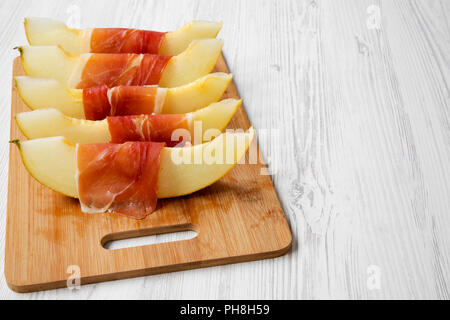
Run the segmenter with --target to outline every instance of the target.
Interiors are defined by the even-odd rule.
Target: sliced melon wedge
[[[68,52],[74,55],[78,55],[84,53],[89,53],[91,48],[90,44],[92,29],[88,29],[82,30],[70,28],[63,22],[47,18],[28,17],[24,21],[24,25],[26,34],[29,44],[35,46],[58,45]],[[173,56],[183,52],[193,40],[212,38],[216,37],[222,26],[222,22],[194,21],[187,24],[175,31],[166,33],[157,54]]]
[[[166,114],[178,114],[191,112],[205,107],[214,102],[216,102],[222,97],[232,80],[232,75],[230,74],[220,72],[209,74],[188,84],[171,88],[168,88],[161,113]]]
[[[23,46],[18,48],[19,52],[20,50],[22,65],[27,76],[55,79],[65,86],[71,88],[75,88],[80,82],[83,69],[91,54],[82,54],[78,56],[72,55],[57,46]],[[175,87],[187,84],[210,73],[214,67],[219,57],[223,45],[223,41],[219,39],[205,39],[192,41],[187,49],[178,55],[172,57],[164,68],[159,82],[159,86],[164,87]]]
[[[63,136],[69,141],[73,143],[84,143],[109,142],[111,138],[109,131],[107,120],[97,121],[83,120],[66,116],[57,109],[41,109],[35,111],[19,113],[14,116],[16,123],[23,134],[29,139],[33,139],[58,136]]]
[[[223,40],[217,39],[205,39],[201,40],[196,40],[191,43],[186,50],[170,59],[162,73],[161,78],[159,82],[159,86],[168,88],[180,86],[191,82],[211,72],[215,65],[220,55],[223,45]]]
[[[83,104],[83,93],[82,89],[67,88],[53,78],[36,78],[25,76],[16,76],[14,79],[17,90],[24,103],[33,110],[45,108],[52,108],[57,109],[67,116],[81,119],[85,119]],[[165,98],[161,113],[168,114],[178,114],[191,112],[203,108],[220,99],[231,81],[233,75],[224,73],[212,73],[185,85],[168,89]]]
[[[111,138],[107,120],[95,121],[83,120],[66,116],[57,109],[42,109],[34,111],[20,113],[15,115],[15,120],[23,134],[29,139],[33,139],[57,136],[63,136],[72,143],[97,143],[110,142]],[[190,127],[191,141],[199,141],[201,142],[210,140],[208,136],[204,134],[207,130],[214,129],[220,132],[226,127],[241,103],[241,100],[231,99],[226,99],[219,102],[214,103],[207,107],[187,114],[190,120]],[[195,125],[199,126],[201,121],[201,130],[194,132]],[[199,134],[202,136],[195,139],[195,134]]]
[[[190,147],[178,148],[164,148],[161,153],[161,162],[158,180],[158,198],[169,198],[189,194],[206,187],[223,177],[245,154],[254,136],[254,131],[251,127],[247,132],[227,133],[222,134],[210,142]],[[15,140],[14,143],[19,147],[23,163],[30,174],[42,184],[56,191],[75,198],[78,197],[75,178],[76,170],[76,154],[74,145],[62,137],[51,137],[26,141]],[[196,157],[203,158],[207,157],[214,150],[223,154],[222,161],[217,161],[213,163],[206,161],[199,163],[195,162]],[[180,156],[191,161],[188,163],[179,163]]]
[[[177,55],[184,51],[189,45],[192,41],[200,39],[215,38],[219,32],[222,27],[222,22],[198,21],[194,21],[187,24],[175,31],[166,33],[165,37],[159,49],[158,55],[167,55],[172,56]]]
[[[86,53],[90,52],[91,29],[84,30],[80,30],[67,27],[63,22],[47,18],[42,18],[32,17],[24,19],[24,26],[27,39],[30,45],[35,46],[59,45],[65,50],[73,55],[77,55],[81,53]]]
[[[73,72],[79,72],[79,77],[81,77],[82,68],[87,60],[88,56],[84,56],[84,60],[79,56],[73,56],[64,51],[60,47],[52,46],[24,46],[20,47],[17,47],[21,55],[22,66],[26,74],[33,77],[54,78],[62,84],[68,87],[75,87],[70,85],[69,81]],[[79,65],[82,65],[80,70]]]
[[[19,95],[24,103],[32,110],[47,108],[54,108],[60,111],[64,114],[76,118],[85,119],[83,103],[83,90],[81,89],[68,88],[53,78],[36,78],[25,76],[16,76],[14,79],[15,85]]]

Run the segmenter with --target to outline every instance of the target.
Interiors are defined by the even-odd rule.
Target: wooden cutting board
[[[79,266],[82,284],[113,280],[218,265],[276,257],[290,251],[292,237],[269,175],[260,174],[266,169],[258,150],[259,164],[238,165],[224,177],[211,186],[188,196],[158,201],[157,211],[142,220],[135,220],[112,214],[82,214],[77,200],[59,194],[43,186],[32,178],[24,168],[17,147],[11,144],[10,153],[5,260],[5,277],[10,288],[20,293],[65,287],[67,283],[69,266]],[[106,241],[178,231],[195,230],[198,234],[194,239],[113,250],[104,249],[103,245]],[[244,108],[240,107],[228,127],[248,129],[249,123]],[[23,103],[13,85],[11,115],[29,110]],[[12,117],[11,126],[11,139],[24,139]],[[222,56],[216,66],[215,71],[230,72]],[[239,98],[233,82],[223,97]],[[18,57],[13,64],[13,75],[24,74]]]

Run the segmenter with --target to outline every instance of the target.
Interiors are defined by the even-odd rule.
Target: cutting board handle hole
[[[141,230],[120,233],[108,234],[102,238],[101,244],[105,249],[114,250],[133,247],[137,247],[177,241],[189,240],[195,238],[198,234],[194,225],[186,225],[175,228],[172,226],[169,228],[164,228]]]

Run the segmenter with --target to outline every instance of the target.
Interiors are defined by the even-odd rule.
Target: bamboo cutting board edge
[[[81,279],[81,285],[85,285],[103,282],[128,279],[133,278],[168,273],[211,267],[246,262],[258,261],[259,260],[275,258],[282,256],[289,252],[292,246],[292,241],[287,246],[276,251],[269,252],[258,254],[251,254],[244,256],[230,257],[211,260],[205,260],[198,263],[189,263],[165,266],[157,268],[153,268],[133,270],[119,273],[104,274],[99,276],[83,277]],[[41,283],[22,285],[16,285],[12,284],[6,279],[7,284],[10,289],[18,293],[25,293],[64,288],[67,286],[67,279],[49,283]]]
[[[241,262],[277,257],[286,253],[291,249],[292,237],[271,181],[269,177],[265,177],[265,182],[270,184],[269,191],[276,201],[273,211],[276,217],[274,221],[278,224],[280,236],[270,240],[274,243],[268,245],[270,250],[265,247],[259,251],[253,248],[249,248],[245,254],[233,252],[228,252],[229,248],[225,248],[226,255],[207,258],[203,257],[200,259],[189,261],[182,261],[179,259],[171,264],[143,267],[131,268],[114,272],[108,272],[102,273],[97,271],[90,274],[81,276],[81,284],[85,284],[163,273]],[[18,184],[15,174],[15,170],[24,170],[21,162],[17,163],[18,160],[16,147],[11,145],[10,148],[10,166],[8,186],[8,205],[7,224],[5,252],[5,276],[8,286],[13,290],[17,292],[28,292],[65,287],[68,275],[61,274],[60,279],[49,281],[36,281],[36,275],[30,275],[33,273],[28,266],[28,273],[18,281],[21,277],[16,274],[21,272],[15,269],[15,265],[14,254],[21,256],[14,248],[10,246],[12,242],[16,245],[24,245],[26,250],[30,250],[29,257],[32,257],[36,253],[28,247],[33,247],[33,243],[25,245],[19,241],[13,241],[17,235],[12,233],[11,228],[17,227],[15,222],[18,213],[13,213],[17,205],[21,205],[22,201],[17,204],[17,199],[14,199],[14,192],[21,189]],[[200,220],[200,225],[191,221],[192,217],[185,217],[187,213],[182,213],[186,223],[171,223],[166,221],[161,225],[134,229],[127,226],[122,231],[108,233],[100,237],[98,242],[102,244],[107,241],[128,238],[133,234],[146,235],[192,229],[197,231],[200,230],[197,236],[193,239],[167,243],[158,244],[172,249],[174,245],[188,245],[188,243],[195,243],[190,249],[194,248],[200,242],[196,240],[201,235],[205,234],[205,230],[201,228],[204,220]],[[25,111],[13,84],[11,120],[11,139],[16,139],[18,134],[18,130],[13,118],[14,114],[19,111]],[[242,105],[232,121],[232,126],[238,125],[238,127],[246,126],[245,130],[250,125]],[[223,98],[230,97],[239,98],[238,94],[233,81]],[[228,68],[222,55],[216,66],[215,71],[229,72]],[[42,192],[47,194],[50,191],[33,180],[27,184],[29,188],[27,197],[31,195],[30,185],[39,189],[44,188]],[[17,57],[14,62],[14,69],[13,76],[21,74],[21,66]],[[26,221],[27,227],[32,229],[32,232],[38,232],[33,228],[34,224],[34,216],[29,216]],[[26,237],[28,241],[35,239],[42,241],[42,236],[38,236],[21,233]],[[34,199],[33,204],[38,206],[43,204]],[[52,217],[49,221],[56,221],[64,219]],[[245,223],[247,219],[239,221],[238,227]],[[50,197],[59,198],[51,191]],[[216,233],[211,231],[214,243]],[[258,150],[258,157],[263,164],[261,155]],[[53,233],[58,233],[59,228],[55,227]],[[19,225],[19,233],[23,231],[22,225]],[[114,255],[109,250],[102,248],[111,255]],[[115,221],[111,218],[110,224],[114,225]],[[201,219],[208,219],[208,213]],[[131,248],[126,248],[114,251],[126,250]],[[142,247],[158,246],[157,244]],[[263,203],[266,197],[261,197]],[[202,201],[201,197],[200,200],[193,199],[198,202]],[[125,225],[132,225],[132,223],[125,223]],[[56,207],[56,211],[60,210],[65,211]],[[69,230],[73,231],[72,224]],[[159,220],[169,219],[164,217]],[[243,173],[246,175],[249,169]],[[214,207],[214,211],[220,210]],[[145,259],[145,253],[141,258]],[[209,195],[210,199],[215,196]],[[217,218],[223,219],[222,215]],[[130,249],[141,248],[139,247],[134,247]],[[236,229],[235,225],[231,229]],[[232,230],[227,230],[230,232],[235,232]],[[87,236],[92,236],[88,232]],[[260,235],[264,236],[266,234],[262,233]],[[142,248],[142,253],[146,250]],[[31,258],[27,260],[32,260],[35,258]],[[120,220],[119,225],[118,229],[120,229]],[[250,229],[244,230],[249,232]],[[227,176],[233,174],[228,173]],[[206,242],[206,246],[210,245]]]

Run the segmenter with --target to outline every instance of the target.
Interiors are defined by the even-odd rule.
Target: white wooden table
[[[1,256],[0,299],[83,298],[207,298],[270,298],[309,299],[450,298],[450,0],[382,1],[377,0],[217,1],[117,1],[107,0],[85,1],[33,1],[1,0],[0,5],[0,213]],[[293,250],[281,258],[83,286],[78,290],[63,289],[27,294],[17,294],[7,288],[3,274],[12,60],[17,54],[12,47],[26,43],[22,23],[24,16],[44,16],[56,18],[81,27],[118,26],[165,30],[172,30],[193,19],[222,20],[225,24],[219,36],[225,40],[224,52],[251,121],[260,133],[261,148],[273,171],[273,179],[294,236]],[[265,136],[263,129],[271,129],[275,136]]]

